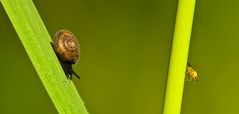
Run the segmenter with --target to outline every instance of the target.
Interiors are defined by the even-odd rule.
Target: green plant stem
[[[181,109],[181,105],[183,93],[184,83],[185,79],[186,67],[190,42],[191,32],[193,20],[195,6],[196,0],[178,0],[178,4],[177,11],[176,20],[173,39],[172,47],[171,52],[170,61],[167,80],[166,90],[165,97],[164,101],[163,114],[180,114]]]
[[[33,3],[32,0],[0,0],[5,9],[24,47],[40,78],[42,82],[54,104],[59,113],[64,114],[88,114],[83,102],[76,89],[72,81],[68,80],[65,75],[55,54],[50,44],[51,39]]]

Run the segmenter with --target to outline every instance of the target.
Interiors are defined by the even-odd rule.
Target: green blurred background
[[[50,35],[53,36],[57,30],[66,28],[73,32],[79,39],[81,46],[81,60],[73,67],[81,77],[80,81],[75,78],[73,80],[88,110],[92,114],[161,114],[163,103],[167,72],[177,4],[177,0],[103,0],[99,1],[95,0],[55,0],[41,1],[33,0],[40,14]],[[201,78],[199,82],[186,82],[185,87],[182,108],[182,114],[239,114],[239,88],[238,84],[239,76],[238,74],[239,62],[239,0],[197,0],[189,57],[189,61],[198,71]],[[0,69],[1,73],[0,94],[0,114],[53,114],[57,112],[38,76],[6,13],[0,4],[0,32],[1,36],[0,41]]]

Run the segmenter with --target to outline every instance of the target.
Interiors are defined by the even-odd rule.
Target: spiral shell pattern
[[[61,30],[55,34],[55,38],[53,42],[53,47],[57,55],[61,60],[69,62],[73,64],[74,64],[79,60],[80,54],[80,46],[77,39],[76,38],[70,31],[66,30]]]

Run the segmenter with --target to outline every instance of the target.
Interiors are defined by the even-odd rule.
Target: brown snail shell
[[[61,30],[55,34],[55,37],[52,43],[51,44],[58,58],[65,73],[67,77],[67,78],[72,79],[72,75],[74,74],[79,80],[80,78],[74,71],[72,67],[72,64],[74,64],[79,60],[80,54],[80,46],[77,39],[76,38],[70,31],[66,30]]]
[[[55,34],[55,36],[54,40],[52,44],[55,52],[59,58],[61,60],[72,63],[73,64],[74,64],[79,60],[80,54],[80,46],[77,39],[76,38],[70,31],[66,30],[61,30]]]

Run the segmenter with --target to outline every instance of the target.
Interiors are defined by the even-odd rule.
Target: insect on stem
[[[187,70],[186,73],[187,75],[186,82],[188,78],[189,81],[194,80],[198,81],[199,80],[199,76],[196,70],[188,63],[187,64]]]

